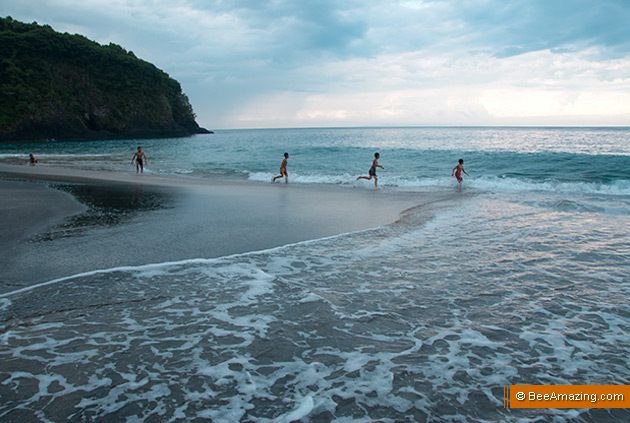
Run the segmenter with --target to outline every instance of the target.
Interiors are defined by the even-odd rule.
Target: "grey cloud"
[[[259,34],[260,38],[252,41],[257,48],[254,55],[280,62],[290,61],[294,58],[302,59],[306,56],[325,54],[336,55],[352,54],[350,48],[356,40],[360,40],[368,29],[365,23],[355,11],[362,6],[360,2],[324,0],[304,2],[286,0],[278,1],[221,1],[209,3],[197,2],[199,8],[210,13],[222,13],[231,15]]]
[[[630,3],[623,0],[556,0],[552,1],[542,0],[522,0],[506,2],[485,2],[484,7],[464,8],[461,15],[472,36],[471,41],[492,48],[499,58],[543,49],[575,51],[591,47],[599,47],[603,54],[617,55],[629,53],[630,30],[627,23],[630,18]]]

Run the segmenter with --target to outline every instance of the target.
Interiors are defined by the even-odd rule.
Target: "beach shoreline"
[[[82,209],[60,209],[44,223],[13,218],[12,226],[26,235],[22,238],[7,240],[4,244],[12,253],[3,259],[4,274],[0,291],[4,293],[54,279],[93,270],[201,258],[212,258],[267,249],[295,243],[388,225],[398,221],[405,210],[450,196],[446,194],[427,194],[331,186],[308,186],[303,184],[265,183],[168,177],[156,175],[94,171],[43,166],[22,166],[0,165],[0,177],[8,193],[7,184],[40,184],[39,190],[53,191],[60,198],[72,194]],[[14,197],[13,217],[33,214],[34,205],[16,189],[12,189]],[[54,204],[61,200],[49,200]]]

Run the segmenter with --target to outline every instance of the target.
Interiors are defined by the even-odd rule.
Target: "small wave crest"
[[[327,175],[323,174],[319,175],[295,173],[289,173],[289,180],[291,183],[306,184],[324,184],[347,185],[351,185],[356,177],[348,174],[332,175]],[[277,174],[266,172],[252,172],[248,174],[248,180],[259,182],[270,182]]]
[[[554,180],[536,181],[529,179],[506,178],[490,177],[483,177],[479,178],[471,178],[464,183],[475,188],[487,191],[509,192],[528,191],[540,191],[558,193],[605,194],[603,195],[625,196],[630,195],[630,180],[618,180],[610,183],[588,182],[577,181],[573,182]]]
[[[505,178],[488,176],[474,177],[464,179],[463,186],[485,191],[496,192],[519,192],[538,191],[558,193],[599,194],[618,196],[630,196],[630,180],[616,180],[608,183],[580,181],[564,181],[551,179],[540,181],[522,178]],[[435,187],[448,188],[456,187],[457,183],[454,177],[447,176],[439,177],[429,177],[394,175],[379,175],[379,186],[404,189],[429,188]],[[357,181],[356,176],[347,173],[339,174],[321,174],[295,173],[289,175],[289,182],[300,184],[322,184],[372,186],[372,181],[361,180]],[[259,182],[270,182],[276,174],[265,172],[248,172],[248,180]]]

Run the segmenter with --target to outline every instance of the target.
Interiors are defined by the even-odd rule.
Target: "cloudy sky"
[[[630,0],[189,0],[2,0],[0,14],[20,21],[47,24],[59,32],[79,33],[102,44],[116,43],[162,69],[179,81],[190,99],[200,125],[212,129],[285,127],[427,125],[630,125]]]

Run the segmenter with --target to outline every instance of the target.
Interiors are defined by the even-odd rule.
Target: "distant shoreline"
[[[185,138],[200,134],[214,134],[214,131],[207,130],[206,128],[199,127],[199,130],[192,132],[179,130],[169,131],[165,130],[144,132],[140,131],[136,131],[129,133],[124,133],[116,134],[104,131],[89,133],[83,133],[75,135],[61,136],[50,138],[43,136],[18,135],[13,139],[9,139],[11,136],[0,137],[0,144],[16,144],[37,143],[62,142],[71,141],[76,142],[87,141],[140,139]]]

